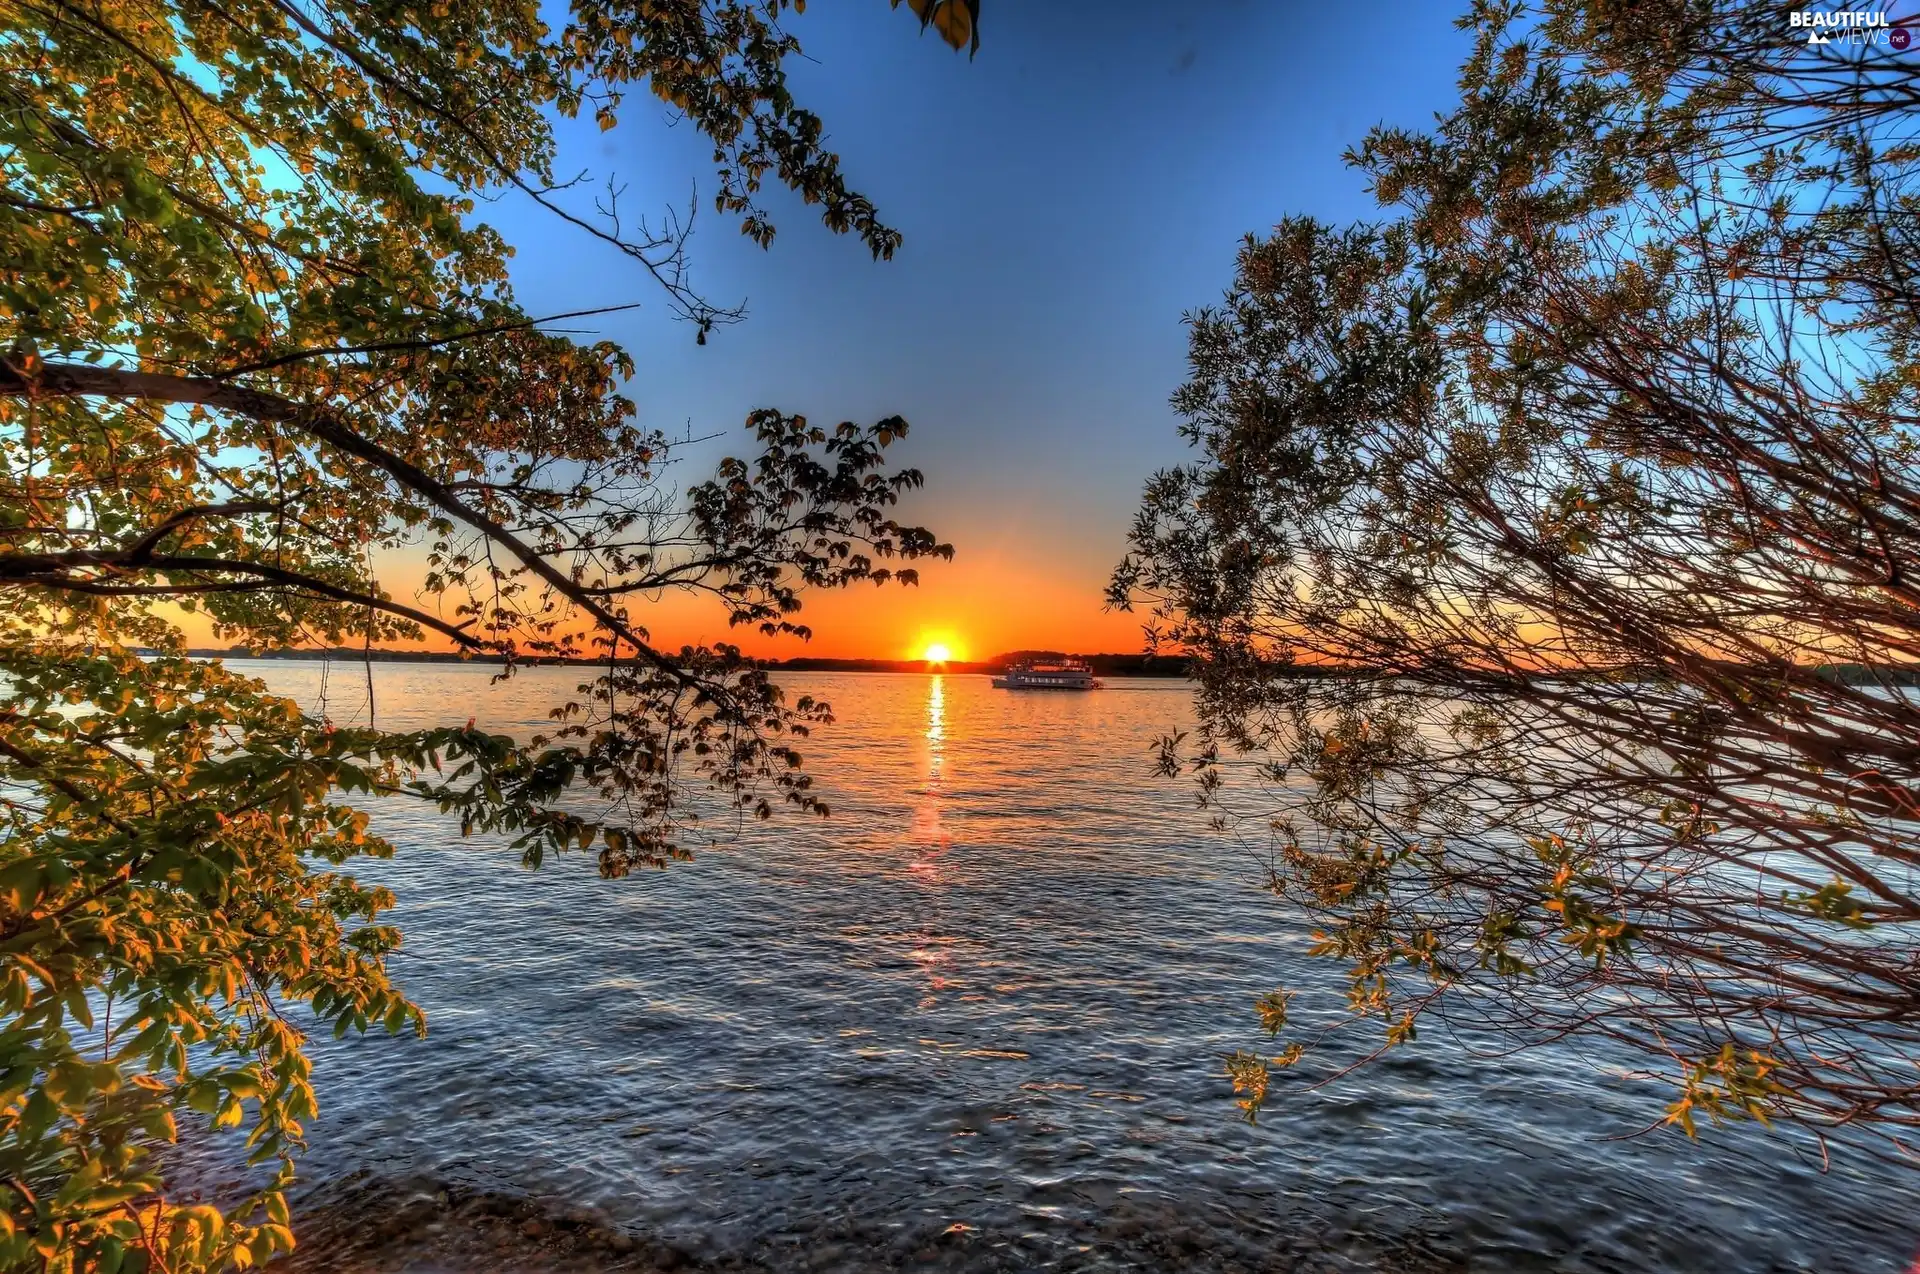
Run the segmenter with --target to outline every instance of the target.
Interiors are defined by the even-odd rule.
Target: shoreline
[[[1379,1233],[1294,1207],[1249,1223],[1242,1242],[1225,1245],[1189,1226],[1117,1212],[1052,1235],[967,1226],[912,1226],[912,1218],[822,1217],[819,1225],[802,1221],[776,1245],[749,1252],[699,1253],[628,1229],[600,1212],[505,1190],[414,1176],[393,1180],[362,1171],[310,1188],[294,1207],[297,1248],[272,1266],[289,1274],[704,1274],[910,1274],[935,1271],[1004,1274],[1041,1268],[1066,1272],[1126,1270],[1219,1274],[1467,1274],[1473,1262],[1438,1232]]]
[[[951,660],[938,664],[915,660],[796,657],[785,659],[750,659],[749,664],[769,672],[810,672],[939,675],[985,675],[1002,673],[1016,659],[1042,654],[1057,658],[1057,652],[1020,651],[1002,654],[986,660]],[[195,648],[184,651],[188,658],[201,659],[443,665],[493,664],[494,658],[457,652],[368,650],[347,647],[282,649],[257,651],[241,648]],[[1066,656],[1085,661],[1097,676],[1166,680],[1187,678],[1190,666],[1185,656],[1108,653]],[[517,661],[520,667],[605,667],[605,659],[579,658],[526,658]],[[142,648],[137,654],[150,655],[156,653]]]
[[[556,1208],[530,1197],[420,1178],[381,1183],[369,1174],[356,1174],[315,1188],[295,1207],[297,1247],[278,1267],[292,1274],[452,1274],[456,1271],[487,1270],[510,1274],[664,1274],[693,1268],[695,1262],[685,1253],[664,1243],[646,1243],[592,1210]]]

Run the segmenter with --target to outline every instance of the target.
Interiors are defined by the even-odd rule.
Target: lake
[[[1150,775],[1153,741],[1191,718],[1184,683],[1120,680],[1095,693],[1008,693],[976,676],[790,674],[791,688],[828,697],[839,719],[805,749],[833,817],[781,816],[674,868],[607,883],[580,857],[528,872],[498,842],[466,841],[434,810],[395,800],[377,805],[373,822],[402,852],[360,872],[393,888],[407,942],[394,971],[429,1016],[430,1035],[314,1041],[321,1112],[303,1168],[310,1209],[371,1207],[421,1185],[585,1211],[685,1264],[792,1270],[993,1269],[1901,1271],[1920,1245],[1914,1171],[1837,1153],[1829,1168],[1807,1140],[1744,1128],[1645,1132],[1671,1095],[1603,1047],[1562,1046],[1498,1057],[1497,1042],[1433,1029],[1387,1059],[1322,1088],[1283,1078],[1256,1127],[1242,1121],[1221,1067],[1225,1053],[1263,1047],[1251,1000],[1278,985],[1300,986],[1307,1015],[1340,1013],[1338,968],[1305,956],[1309,925],[1260,888],[1260,864],[1207,829],[1188,784]],[[583,677],[579,669],[537,669],[493,686],[484,667],[377,663],[371,672],[379,722],[390,729],[465,719],[524,735]],[[310,707],[365,719],[366,672],[358,666],[234,661]]]

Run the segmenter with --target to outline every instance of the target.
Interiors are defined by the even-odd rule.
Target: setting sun
[[[948,662],[952,657],[948,646],[940,643],[934,643],[926,646],[923,658],[930,663],[941,663]]]

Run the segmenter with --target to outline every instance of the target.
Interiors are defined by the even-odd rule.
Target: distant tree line
[[[1073,655],[1058,651],[1023,650],[1007,652],[982,660],[953,660],[933,666],[923,660],[831,659],[800,657],[761,661],[763,667],[776,670],[811,671],[922,671],[934,666],[955,673],[997,673],[1020,661],[1073,658],[1085,662],[1097,675],[1181,677],[1187,674],[1187,659],[1180,655],[1136,653],[1108,653]]]
[[[254,649],[244,645],[221,648],[197,648],[186,652],[193,658],[304,660],[316,659],[345,662],[473,662],[472,654],[460,651],[409,650],[340,646],[309,646]],[[932,666],[925,659],[907,660],[797,656],[785,658],[761,658],[748,661],[758,668],[773,671],[921,672]],[[1086,662],[1097,674],[1117,676],[1185,676],[1188,660],[1179,654],[1103,653],[1069,656]],[[1016,661],[1033,658],[1066,658],[1064,652],[1012,651],[981,660],[950,660],[936,666],[956,673],[1000,672]],[[522,665],[592,666],[603,661],[581,656],[558,656],[547,658],[523,658]],[[137,653],[153,657],[163,652],[143,649]]]

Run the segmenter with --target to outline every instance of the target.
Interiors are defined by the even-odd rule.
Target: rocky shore
[[[395,1181],[358,1177],[316,1188],[295,1211],[300,1248],[281,1268],[288,1274],[817,1274],[832,1271],[921,1274],[1051,1269],[1061,1271],[1156,1270],[1226,1274],[1464,1274],[1466,1265],[1438,1244],[1408,1235],[1384,1244],[1307,1225],[1291,1235],[1270,1234],[1264,1244],[1213,1247],[1200,1230],[1178,1224],[1143,1225],[1140,1218],[1122,1215],[1090,1228],[1083,1243],[1030,1245],[1031,1236],[995,1235],[964,1226],[910,1237],[884,1225],[867,1230],[845,1219],[781,1252],[701,1256],[633,1233],[592,1210],[553,1205],[534,1198],[458,1184],[418,1179]]]
[[[360,1179],[321,1188],[305,1199],[296,1219],[300,1245],[285,1268],[289,1274],[459,1274],[499,1271],[504,1274],[612,1274],[626,1271],[667,1274],[692,1268],[688,1256],[664,1244],[648,1244],[586,1209],[556,1210],[533,1199],[419,1179],[390,1183]]]

